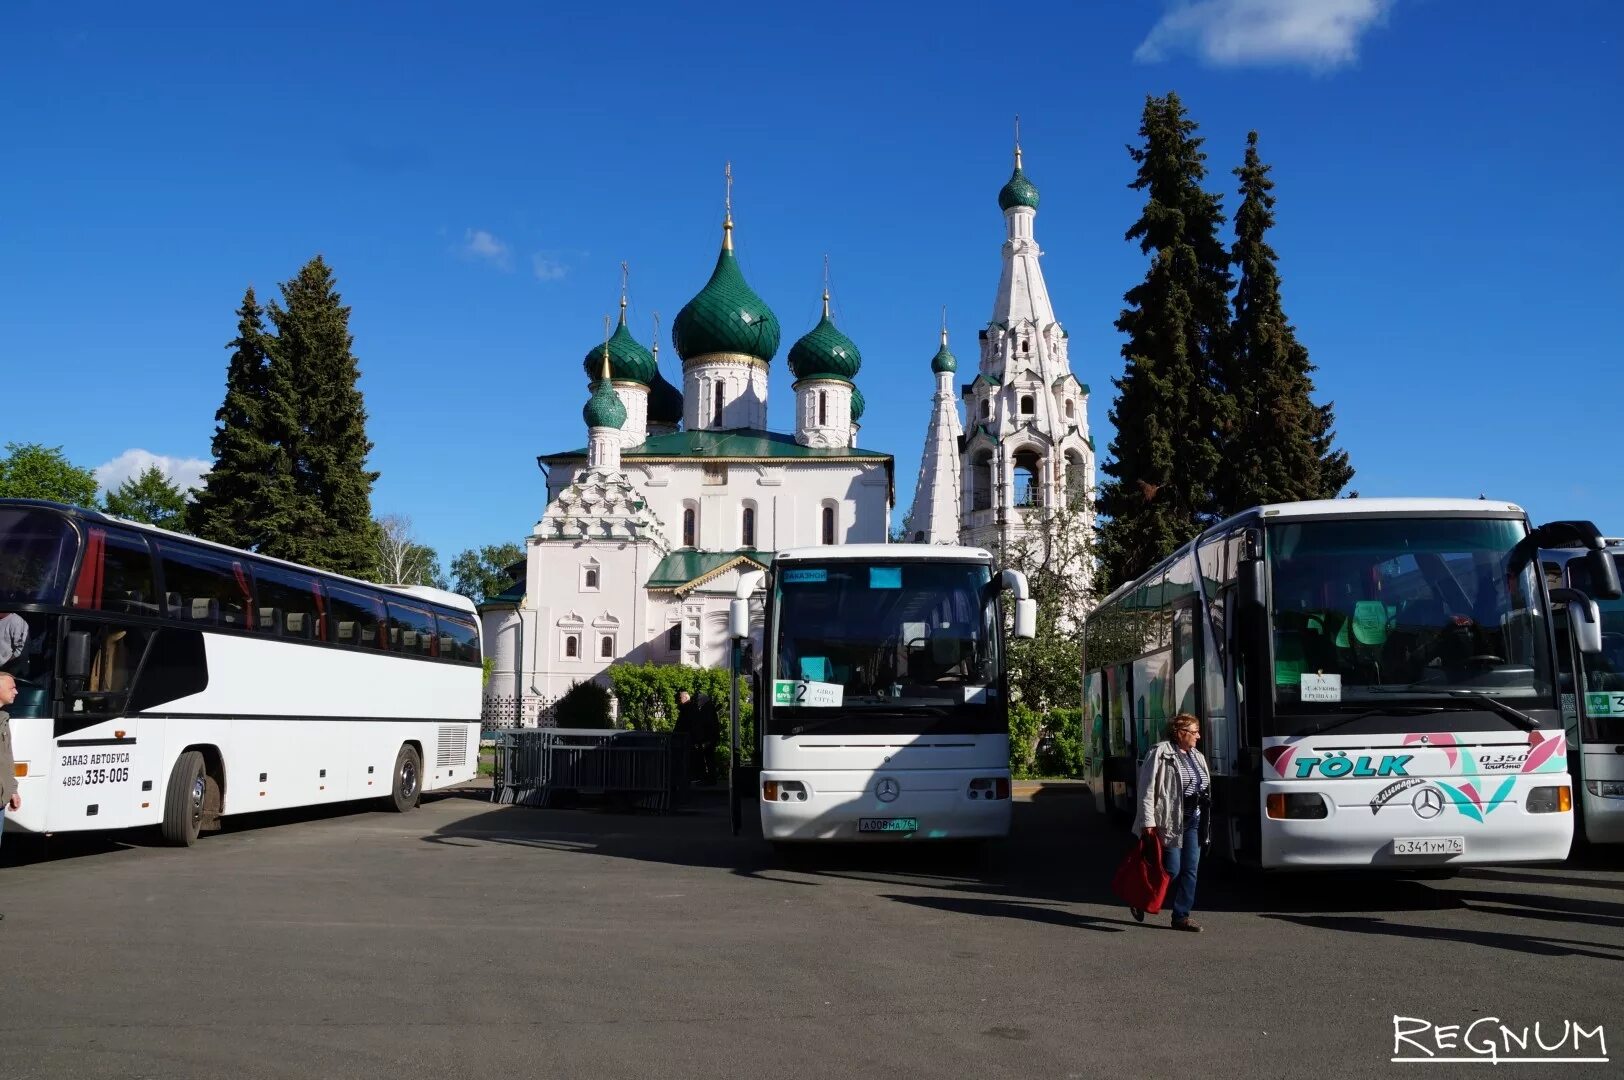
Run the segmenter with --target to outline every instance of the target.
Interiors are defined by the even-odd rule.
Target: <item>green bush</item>
[[[612,728],[610,691],[595,682],[575,682],[555,706],[556,726],[564,728]]]
[[[1009,707],[1010,767],[1013,776],[1017,778],[1029,778],[1033,772],[1035,751],[1042,717],[1035,710],[1020,702],[1011,702]]]
[[[717,759],[720,770],[727,767],[730,750],[730,699],[728,691],[729,673],[723,669],[708,669],[669,664],[620,664],[611,665],[607,672],[623,725],[636,730],[668,731],[673,728],[677,713],[677,694],[686,689],[692,694],[707,693],[716,704],[719,722]],[[742,756],[747,760],[752,759],[755,739],[749,680],[741,676],[739,681],[740,703],[740,741]]]
[[[1045,778],[1068,778],[1082,776],[1087,744],[1082,725],[1082,710],[1077,708],[1056,708],[1040,712],[1016,701],[1010,705],[1010,766],[1012,775],[1020,779]]]

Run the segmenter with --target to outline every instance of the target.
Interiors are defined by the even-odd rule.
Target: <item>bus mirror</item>
[[[1014,634],[1015,638],[1030,639],[1035,638],[1037,617],[1037,601],[1030,599],[1017,600],[1014,616]]]
[[[1241,563],[1237,570],[1237,576],[1240,595],[1243,602],[1254,608],[1263,608],[1266,601],[1263,571],[1263,563],[1258,560],[1249,560]]]
[[[1585,655],[1596,655],[1602,653],[1602,642],[1600,613],[1596,602],[1584,593],[1573,589],[1559,588],[1551,591],[1552,603],[1567,604],[1567,620],[1579,652]]]
[[[1606,600],[1619,599],[1624,593],[1621,586],[1617,565],[1613,553],[1605,550],[1591,550],[1584,558],[1589,580],[1587,591],[1589,595],[1596,599]]]
[[[750,619],[749,600],[735,597],[730,603],[729,616],[729,633],[732,638],[742,640],[750,637]]]
[[[91,663],[91,634],[84,631],[74,631],[66,634],[65,663],[65,678],[68,688],[77,691],[82,691],[89,679]]]

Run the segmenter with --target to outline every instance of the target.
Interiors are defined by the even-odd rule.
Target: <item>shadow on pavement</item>
[[[1311,928],[1379,936],[1451,941],[1540,956],[1578,956],[1624,962],[1624,943],[1598,942],[1530,934],[1520,934],[1431,926],[1410,926],[1365,916],[1265,914],[1261,917]]]

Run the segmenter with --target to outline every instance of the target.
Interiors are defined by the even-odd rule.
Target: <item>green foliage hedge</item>
[[[1012,703],[1010,710],[1010,768],[1015,778],[1076,778],[1082,775],[1088,737],[1082,723],[1082,710],[1077,708],[1054,708],[1041,713],[1019,703]]]
[[[705,692],[714,702],[718,713],[717,758],[720,769],[728,765],[730,750],[729,726],[730,718],[729,674],[726,670],[697,668],[682,665],[649,663],[637,664],[620,663],[611,666],[607,671],[622,726],[637,730],[668,731],[673,728],[677,713],[677,695],[682,689],[694,694]],[[740,740],[742,756],[747,760],[752,757],[755,740],[752,703],[748,679],[740,677]]]
[[[574,683],[554,708],[557,726],[564,728],[612,728],[609,690],[592,681]]]

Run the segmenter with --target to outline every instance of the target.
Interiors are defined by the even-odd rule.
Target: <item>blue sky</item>
[[[1145,95],[1178,91],[1207,139],[1209,182],[1233,213],[1235,177],[1249,127],[1274,171],[1286,308],[1313,358],[1363,495],[1487,496],[1521,501],[1538,518],[1586,517],[1624,533],[1612,419],[1619,390],[1621,263],[1621,16],[1616,4],[1438,0],[1240,0],[986,4],[754,6],[460,4],[70,5],[0,3],[0,366],[6,389],[0,441],[45,441],[85,466],[207,458],[239,297],[251,282],[265,299],[317,252],[333,265],[351,320],[370,420],[377,513],[405,513],[440,554],[524,535],[540,516],[546,491],[535,455],[584,444],[582,357],[617,304],[621,261],[630,263],[632,327],[645,343],[660,312],[663,370],[679,382],[669,322],[708,277],[720,235],[723,162],[732,160],[737,247],[749,281],[778,312],[785,338],[771,375],[772,427],[791,426],[787,346],[817,321],[823,256],[830,257],[836,320],[863,350],[864,446],[896,455],[898,522],[912,503],[942,304],[964,363],[991,311],[1003,226],[995,195],[1009,175],[1011,116],[1020,113],[1027,171],[1043,195],[1036,231],[1103,461],[1122,341],[1112,325],[1145,260],[1123,237],[1141,207],[1129,155]]]

